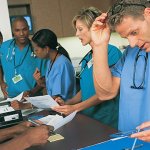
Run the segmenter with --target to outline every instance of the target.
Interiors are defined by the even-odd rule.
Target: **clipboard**
[[[119,137],[121,138],[117,138],[111,139],[107,141],[100,143],[94,145],[88,146],[84,148],[78,149],[81,150],[131,150],[134,140],[134,138],[124,137]],[[140,146],[139,147],[135,149],[139,150],[137,149],[142,150],[150,150],[150,143],[139,140],[137,140],[136,145],[136,146]]]

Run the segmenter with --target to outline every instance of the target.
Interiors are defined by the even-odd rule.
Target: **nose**
[[[20,31],[20,35],[23,35],[24,34],[22,30]]]
[[[131,47],[133,47],[137,46],[138,40],[137,39],[128,37],[128,41]]]
[[[79,37],[79,33],[77,29],[76,32],[76,36]]]

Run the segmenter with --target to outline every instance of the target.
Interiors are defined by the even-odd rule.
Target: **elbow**
[[[98,94],[100,95],[97,94],[99,100],[101,101],[105,101],[113,99],[117,94],[118,93],[109,93],[105,94]]]

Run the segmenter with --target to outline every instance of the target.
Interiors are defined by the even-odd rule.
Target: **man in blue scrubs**
[[[33,73],[37,67],[44,75],[44,62],[40,59],[34,56],[32,48],[32,46],[28,37],[29,37],[29,28],[27,22],[23,17],[19,17],[14,20],[12,24],[12,29],[14,37],[14,38],[5,42],[1,45],[0,52],[0,56],[1,63],[0,70],[0,84],[4,97],[14,97],[24,91],[31,91],[27,93],[29,94],[33,94],[39,89],[30,90],[35,87],[36,83],[36,82],[33,77]]]
[[[150,21],[150,9],[146,7],[150,7],[150,2],[146,0],[135,0],[131,1],[127,0],[118,0],[109,11],[108,13],[104,13],[95,20],[91,29],[92,39],[93,52],[94,64],[94,80],[97,94],[100,99],[106,100],[113,97],[117,94],[120,88],[119,120],[119,130],[126,131],[134,129],[142,123],[150,120],[150,108],[149,110],[150,102],[150,86],[149,81],[150,67],[150,58],[149,54],[150,48],[150,43],[146,42],[140,35],[149,31]],[[126,49],[121,60],[113,67],[111,72],[108,66],[107,59],[107,46],[109,41],[110,35],[110,28],[108,27],[113,27],[123,38],[127,38],[130,45]],[[103,46],[100,44],[103,43]]]

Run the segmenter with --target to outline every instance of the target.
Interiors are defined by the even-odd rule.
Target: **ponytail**
[[[56,48],[60,54],[61,54],[68,58],[71,63],[71,61],[70,57],[67,51],[58,43],[58,46]]]

